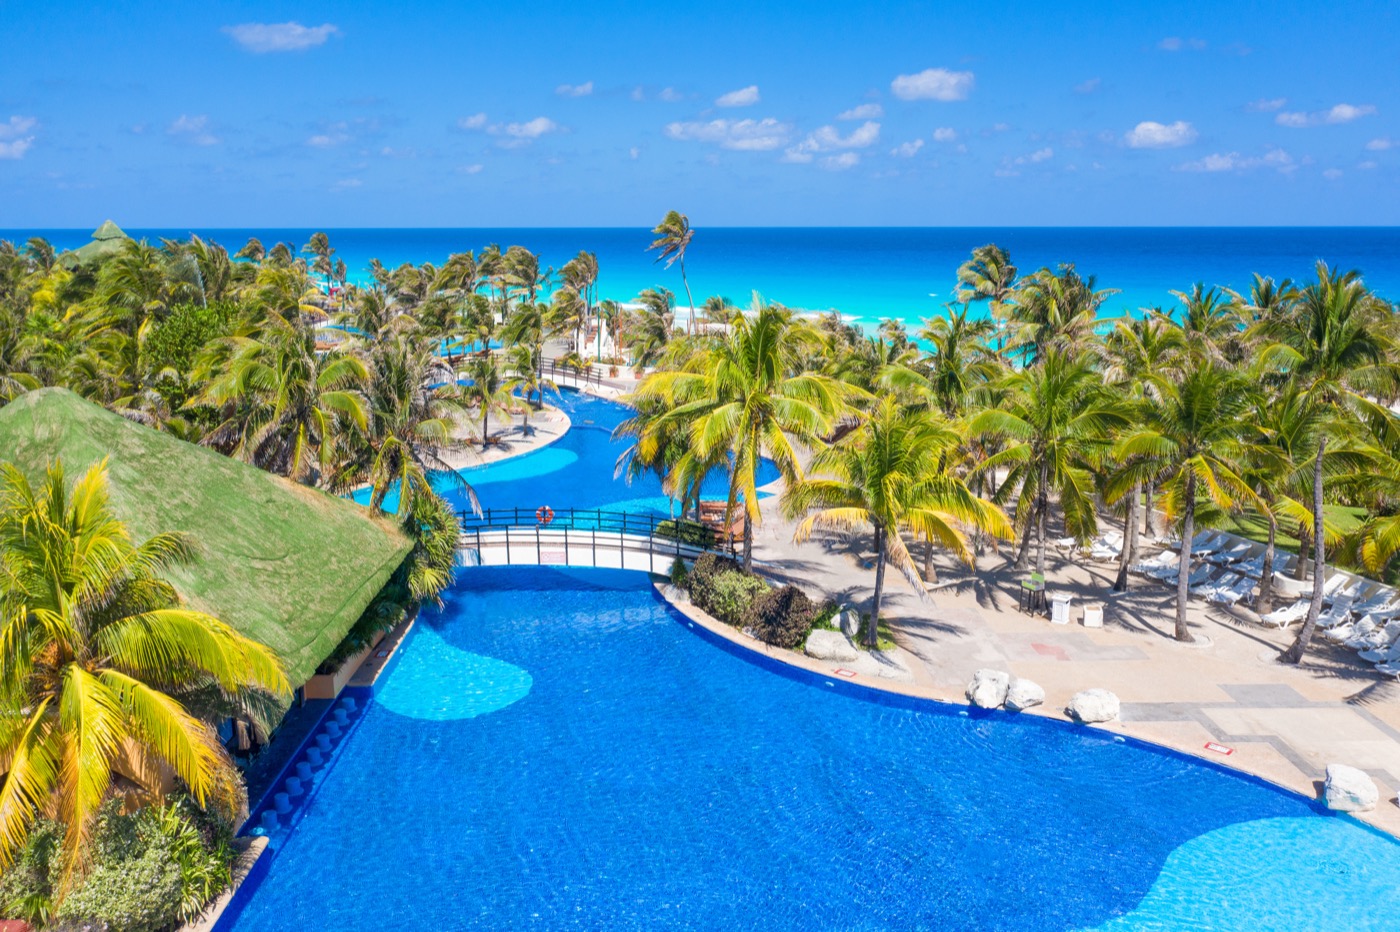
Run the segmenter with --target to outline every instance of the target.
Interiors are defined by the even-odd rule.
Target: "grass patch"
[[[881,651],[889,651],[894,649],[896,644],[887,619],[881,618],[877,625],[877,643],[875,649]],[[870,617],[868,612],[862,612],[861,617],[861,627],[854,640],[857,648],[864,651],[869,651],[870,649],[866,642],[866,634]]]
[[[1267,543],[1268,533],[1268,522],[1258,514],[1243,513],[1232,517],[1220,529],[1260,543]],[[1344,533],[1352,531],[1364,521],[1367,511],[1361,507],[1330,504],[1324,506],[1324,519]],[[1300,543],[1298,538],[1287,533],[1282,524],[1276,536],[1276,546],[1279,550],[1296,553]]]

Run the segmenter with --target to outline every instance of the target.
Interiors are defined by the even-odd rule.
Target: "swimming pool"
[[[1348,819],[1319,814],[1310,802],[1253,779],[1090,729],[891,696],[786,668],[713,639],[658,600],[643,575],[616,570],[464,569],[440,611],[423,614],[388,677],[315,785],[294,826],[274,832],[268,873],[232,925],[239,932],[315,927],[346,929],[921,929],[940,930],[1381,929],[1400,912],[1400,845]]]
[[[568,414],[573,426],[563,437],[545,448],[494,463],[459,470],[477,493],[483,508],[533,510],[546,503],[557,510],[566,508],[585,509],[607,508],[611,510],[669,515],[672,507],[655,474],[647,473],[629,483],[613,476],[616,461],[629,444],[611,439],[612,431],[633,413],[630,409],[618,403],[565,388],[557,395],[547,394],[546,401]],[[439,476],[433,480],[434,487],[459,510],[467,509],[466,497],[450,479]],[[723,498],[727,492],[727,477],[721,469],[708,474],[701,490],[704,498]],[[780,476],[775,466],[765,458],[759,467],[758,486],[769,484]],[[398,505],[395,490],[387,496],[384,508],[391,511]],[[355,500],[367,504],[371,494],[367,488],[354,494]]]

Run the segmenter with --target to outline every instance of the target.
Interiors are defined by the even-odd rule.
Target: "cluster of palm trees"
[[[796,519],[799,540],[819,528],[868,531],[874,544],[876,588],[868,635],[873,644],[887,565],[900,571],[922,596],[934,546],[943,547],[970,564],[990,541],[1012,539],[1014,567],[1045,572],[1048,540],[1062,535],[1089,543],[1107,514],[1121,515],[1127,528],[1114,588],[1124,589],[1145,533],[1178,534],[1181,566],[1190,566],[1192,534],[1201,527],[1249,520],[1267,528],[1266,560],[1256,609],[1270,611],[1277,540],[1284,530],[1300,539],[1298,572],[1324,574],[1331,547],[1349,564],[1382,574],[1400,545],[1400,422],[1390,407],[1400,395],[1400,335],[1393,306],[1367,289],[1359,274],[1318,265],[1315,280],[1295,283],[1256,276],[1247,294],[1196,285],[1170,310],[1150,308],[1117,320],[1102,316],[1109,292],[1067,265],[1021,276],[1005,250],[988,244],[959,268],[956,300],[912,337],[894,320],[868,336],[831,315],[809,320],[760,300],[721,330],[673,336],[631,399],[638,412],[620,430],[633,440],[621,468],[655,470],[682,504],[696,503],[700,479],[712,469],[727,469],[729,513],[745,516],[745,562],[751,561],[752,527],[761,520],[755,485],[760,458],[770,457],[786,480],[782,508]],[[1322,587],[1317,585],[1305,624],[1282,660],[1297,663],[1308,649],[1321,605]],[[1175,636],[1188,641],[1186,573],[1180,573]],[[925,547],[922,570],[910,552]]]

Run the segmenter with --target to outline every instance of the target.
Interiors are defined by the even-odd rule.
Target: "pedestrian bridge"
[[[722,537],[705,525],[691,520],[662,518],[655,515],[600,509],[561,509],[557,511],[542,509],[534,513],[523,509],[486,509],[480,514],[459,512],[462,529],[458,544],[462,564],[470,566],[501,566],[526,565],[616,568],[667,575],[676,557],[690,562],[707,552],[736,556],[735,542]]]

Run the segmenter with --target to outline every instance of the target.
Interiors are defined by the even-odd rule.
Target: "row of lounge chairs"
[[[1318,620],[1319,633],[1328,641],[1357,651],[1362,660],[1375,665],[1377,671],[1400,678],[1400,590],[1335,570],[1322,584],[1323,611]],[[1250,556],[1259,545],[1227,535],[1205,530],[1192,539],[1192,553],[1202,559],[1188,577],[1189,591],[1217,605],[1251,604],[1263,569],[1263,553]],[[1315,581],[1299,582],[1291,577],[1297,557],[1289,554],[1275,564],[1273,591],[1289,601],[1259,618],[1264,625],[1281,628],[1300,622],[1306,617],[1314,592]],[[1178,580],[1179,542],[1167,542],[1172,547],[1132,567],[1133,571],[1174,585]]]

